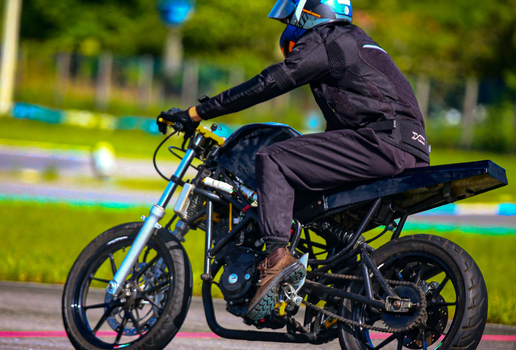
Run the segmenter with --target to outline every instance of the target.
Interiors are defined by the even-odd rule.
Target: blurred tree
[[[197,9],[192,18],[183,28],[183,39],[186,55],[195,56],[224,63],[230,65],[241,64],[254,74],[260,71],[267,65],[282,59],[281,53],[278,42],[284,27],[281,23],[267,17],[275,1],[252,1],[230,0],[219,1],[205,0],[197,0]]]
[[[54,50],[78,51],[86,55],[97,55],[103,50],[110,50],[117,53],[128,54],[140,54],[144,53],[161,54],[166,34],[166,30],[159,18],[155,0],[24,0],[23,8],[21,33],[22,39],[43,41],[51,45]]]
[[[516,70],[516,23],[516,0],[456,0],[452,2],[445,0],[422,1],[400,0],[365,0],[359,3],[368,15],[364,22],[381,45],[388,50],[403,71],[417,75],[428,76],[441,79],[466,79],[465,95],[463,104],[461,145],[466,148],[471,148],[473,141],[474,120],[480,79],[491,77],[511,77]]]
[[[503,76],[505,70],[516,68],[516,62],[513,58],[516,54],[516,20],[516,0],[456,0],[452,2],[445,0],[423,0],[419,1],[403,0],[365,0],[355,3],[360,10],[365,10],[366,15],[359,11],[357,18],[357,23],[363,22],[364,26],[382,46],[392,54],[402,70],[409,73],[424,74],[434,77],[461,76]]]
[[[516,17],[516,0],[419,0],[361,0],[354,2],[356,23],[366,29],[393,57],[404,72],[441,78],[449,76],[505,76],[510,73],[516,74]],[[81,50],[88,54],[96,54],[100,50],[108,49],[116,53],[133,54],[149,53],[158,55],[162,52],[167,30],[158,17],[157,0],[24,0],[21,39],[33,39],[50,43],[58,50]],[[285,25],[266,17],[275,1],[207,0],[196,0],[196,11],[191,19],[182,29],[186,55],[233,64],[238,63],[257,69],[282,59],[276,44]]]

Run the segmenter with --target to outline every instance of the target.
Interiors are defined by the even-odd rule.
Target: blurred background
[[[158,198],[165,186],[152,167],[152,155],[161,138],[154,119],[162,111],[173,107],[186,108],[196,104],[198,96],[211,96],[254,76],[269,65],[282,60],[278,42],[285,25],[267,18],[275,0],[244,1],[240,0],[0,0],[0,27],[2,31],[0,91],[0,219],[0,279],[52,283],[63,283],[76,256],[89,241],[104,230],[121,222],[138,220]],[[354,0],[354,23],[361,27],[389,53],[412,84],[426,120],[432,165],[490,159],[506,169],[510,183],[516,171],[516,0],[418,0]],[[516,246],[516,185],[510,186],[464,201],[464,207],[452,207],[444,215],[429,215],[415,222],[412,229],[451,237],[472,254],[486,275],[490,297],[490,322],[516,324],[516,301],[512,292],[515,283],[506,279],[516,274],[513,257]],[[308,88],[304,87],[242,112],[217,119],[226,134],[245,123],[272,121],[286,123],[303,132],[324,131],[324,122]],[[176,160],[164,150],[158,158],[163,169],[172,173]],[[203,237],[193,233],[186,245],[199,245]],[[470,219],[457,223],[454,217],[463,213]],[[196,293],[200,293],[200,281],[196,280]]]

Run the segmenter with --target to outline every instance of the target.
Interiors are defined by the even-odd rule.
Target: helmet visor
[[[291,15],[294,11],[298,2],[298,0],[278,0],[276,3],[268,16],[270,18],[281,20],[286,18]]]

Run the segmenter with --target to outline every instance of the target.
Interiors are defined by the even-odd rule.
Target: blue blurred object
[[[505,203],[499,205],[498,215],[509,216],[516,216],[516,204],[510,203]]]
[[[193,12],[195,7],[195,4],[193,0],[163,0],[158,3],[158,9],[160,13],[160,16],[164,23],[171,26],[178,26],[185,22],[189,18]]]
[[[48,123],[60,123],[63,121],[63,117],[64,113],[61,111],[48,108],[36,105],[25,103],[17,103],[13,109],[12,114],[14,118],[20,119],[24,119],[35,120]]]

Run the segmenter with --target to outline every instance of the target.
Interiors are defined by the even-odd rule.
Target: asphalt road
[[[65,336],[61,319],[60,303],[62,290],[62,286],[54,285],[45,285],[29,283],[0,282],[0,349],[5,350],[39,349],[43,350],[60,349],[74,350],[72,346]],[[187,318],[180,332],[176,337],[166,348],[170,350],[190,350],[194,349],[213,350],[227,349],[244,350],[274,349],[291,350],[319,349],[334,350],[340,349],[338,340],[319,346],[300,344],[286,344],[230,340],[214,337],[206,323],[200,298],[194,298]],[[516,327],[488,325],[484,336],[491,335],[490,339],[498,339],[492,335],[505,335],[496,341],[483,340],[478,349],[483,350],[516,350]],[[216,300],[217,317],[221,325],[230,328],[250,329],[237,318],[224,311],[224,301]]]
[[[83,150],[73,150],[51,149],[32,147],[16,147],[0,145],[0,171],[17,171],[30,170],[40,172],[44,172],[50,170],[57,172],[60,176],[77,177],[94,177],[93,162],[91,153]],[[151,155],[146,159],[142,159],[116,158],[113,172],[113,176],[124,178],[151,178],[158,179],[159,177],[154,168]],[[159,160],[158,165],[164,172],[172,174],[180,160],[171,155],[167,160]]]

